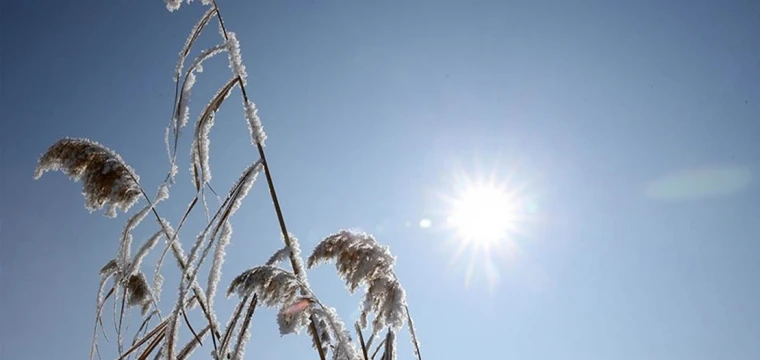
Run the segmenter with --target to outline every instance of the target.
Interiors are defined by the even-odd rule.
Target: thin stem
[[[238,334],[238,338],[233,354],[239,355],[241,352],[244,345],[246,331],[247,332],[256,307],[257,306],[258,298],[257,294],[254,294],[249,305],[246,315],[241,326],[240,330]],[[233,358],[238,358],[238,356],[233,356]]]
[[[410,315],[408,305],[404,305],[407,318],[407,322],[410,332],[416,351],[416,355],[418,360],[422,360],[421,354],[418,341],[416,334],[416,330],[414,326],[413,321]]]
[[[123,350],[123,344],[122,331],[123,317],[125,309],[125,305],[127,293],[127,289],[125,287],[122,297],[121,302],[119,319],[117,333],[117,346],[120,354]]]
[[[374,360],[374,359],[376,355],[380,349],[385,343],[386,340],[384,338],[377,347],[373,353],[371,357],[372,360]]]
[[[320,356],[320,359],[325,359],[326,357],[325,351],[322,344],[321,340],[319,336],[318,331],[316,324],[314,315],[312,314],[310,318],[310,324],[309,324],[311,331],[312,329],[313,338],[315,342],[317,349],[318,352]]]
[[[267,183],[282,235],[287,246],[290,248],[292,242],[289,236],[283,214],[276,192],[272,176],[263,146],[260,142],[256,142],[256,146],[263,166]],[[219,21],[220,26],[225,39],[228,40],[228,33],[222,16],[216,0],[212,0],[213,5],[216,9],[216,15]],[[306,274],[301,274],[300,269],[297,265],[294,256],[291,251],[290,262],[295,275],[304,279],[306,278]],[[244,102],[248,104],[249,98],[242,78],[238,75],[238,80],[243,98]],[[318,335],[316,331],[316,326],[312,316],[310,326],[313,331],[313,335],[315,339],[315,343],[319,343]],[[318,350],[321,360],[327,360],[322,348],[318,346]]]
[[[168,240],[169,246],[173,249],[172,253],[176,259],[183,273],[186,271],[187,265],[179,254],[177,247],[182,247],[175,239],[177,231],[172,235],[164,225],[163,220],[156,210],[154,205],[137,180],[131,173],[130,175],[136,184],[137,183],[141,193],[148,203],[151,208],[152,212],[161,226],[163,232]],[[201,297],[203,295],[197,287],[193,285],[194,281],[191,281],[190,286],[198,300],[198,303],[208,322],[212,330],[212,340],[215,350],[217,349],[216,339],[220,337],[220,335],[213,322],[206,304]]]
[[[357,322],[356,324],[355,322],[355,328],[359,338],[362,350],[362,354],[364,358],[364,360],[369,360],[368,357],[367,345],[366,344],[363,337],[362,330]]]

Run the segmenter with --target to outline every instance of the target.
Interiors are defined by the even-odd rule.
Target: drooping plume
[[[277,266],[279,263],[284,261],[288,259],[291,253],[290,249],[287,245],[274,253],[265,264],[265,265],[272,266]]]
[[[265,265],[252,268],[246,271],[234,278],[227,290],[228,297],[234,293],[241,297],[255,293],[258,294],[259,302],[264,305],[270,307],[275,307],[287,304],[292,304],[299,296],[303,286],[295,275],[283,269],[272,266]]]
[[[115,217],[117,208],[125,213],[139,199],[141,192],[138,182],[139,178],[131,167],[126,164],[119,155],[99,143],[87,139],[77,138],[64,138],[53,144],[39,160],[33,178],[38,179],[47,171],[61,171],[75,181],[82,180],[86,208],[91,212],[106,207],[106,216]]]
[[[298,332],[309,323],[313,301],[310,297],[300,295],[306,292],[307,288],[294,274],[278,267],[267,265],[251,268],[233,279],[227,291],[227,296],[236,293],[241,299],[256,294],[261,305],[269,307],[280,307],[277,319],[281,335]]]
[[[373,335],[377,334],[387,326],[397,330],[404,325],[406,300],[405,292],[393,273],[393,267],[395,259],[387,247],[381,245],[369,234],[343,230],[326,238],[318,244],[308,261],[309,268],[334,260],[340,277],[346,282],[348,290],[352,293],[360,286],[366,286],[366,292],[360,308],[361,312],[358,322],[361,328],[366,328],[369,312],[374,313],[373,328]]]
[[[395,259],[386,246],[382,246],[375,241],[374,237],[368,234],[343,230],[326,238],[318,244],[309,258],[307,264],[309,268],[335,260],[339,276],[346,282],[348,289],[352,294],[362,283],[368,285],[374,278],[391,275]]]
[[[134,275],[129,276],[126,287],[129,295],[128,302],[128,306],[145,306],[151,299],[151,291],[146,279],[142,272]]]

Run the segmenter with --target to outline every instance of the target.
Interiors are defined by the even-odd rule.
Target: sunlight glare
[[[454,201],[452,212],[448,219],[449,225],[453,226],[462,238],[466,241],[484,245],[488,245],[506,237],[515,220],[515,204],[505,191],[492,185],[475,185],[465,190],[459,199]]]
[[[490,174],[482,172],[470,174],[465,171],[457,171],[453,173],[453,182],[448,193],[440,192],[441,199],[447,204],[441,209],[445,222],[441,230],[447,231],[452,236],[448,239],[453,249],[450,266],[460,268],[463,272],[466,288],[475,280],[485,279],[489,289],[493,289],[499,282],[503,268],[515,264],[516,259],[521,251],[518,242],[528,237],[528,226],[536,220],[536,200],[529,183],[525,180],[517,181],[512,168],[498,176],[495,169]]]

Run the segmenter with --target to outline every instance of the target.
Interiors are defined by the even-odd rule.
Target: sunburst
[[[516,183],[509,177],[504,177],[500,181],[496,175],[486,176],[480,175],[472,176],[463,171],[456,174],[453,188],[450,193],[441,197],[447,203],[446,210],[447,219],[445,229],[452,233],[451,239],[455,250],[452,257],[451,265],[457,265],[466,255],[465,283],[467,287],[477,277],[484,276],[490,288],[498,283],[500,275],[499,269],[519,252],[517,239],[525,234],[526,226],[531,219],[535,204],[527,193],[525,185]]]

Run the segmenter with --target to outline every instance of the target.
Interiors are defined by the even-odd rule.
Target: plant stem
[[[292,241],[289,236],[284,218],[275,189],[271,173],[262,143],[256,142],[256,146],[263,166],[270,194],[279,224],[282,235],[287,246],[291,248]],[[222,16],[216,0],[212,0],[213,5],[216,9],[216,15],[219,21],[225,40],[228,40],[228,33]],[[307,274],[301,274],[291,251],[290,262],[295,275],[305,280]],[[249,99],[243,79],[238,76],[238,79],[243,99],[247,103]],[[310,325],[314,337],[315,345],[320,343],[313,315],[310,320]],[[318,345],[318,350],[321,360],[327,360],[322,348]]]
[[[416,334],[416,330],[414,326],[413,321],[410,315],[408,305],[404,305],[407,318],[407,322],[412,338],[416,351],[417,358],[418,360],[422,360],[421,354],[418,341]]]
[[[368,357],[367,345],[366,344],[363,337],[362,330],[357,322],[356,324],[355,322],[355,328],[359,338],[362,350],[362,354],[364,358],[364,360],[369,360]]]

